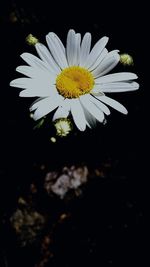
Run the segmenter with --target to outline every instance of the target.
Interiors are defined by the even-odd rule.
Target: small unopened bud
[[[36,38],[36,37],[31,34],[30,34],[26,37],[26,41],[28,45],[33,45],[33,46],[40,41]]]
[[[71,132],[72,128],[72,124],[70,120],[71,119],[64,118],[60,118],[62,119],[57,119],[54,123],[54,125],[56,129],[56,134],[61,137],[65,137],[66,136]]]
[[[33,113],[30,113],[29,115],[32,120],[33,118]]]
[[[55,137],[51,137],[50,140],[52,143],[56,143],[56,138]]]
[[[133,60],[132,56],[131,56],[128,54],[121,54],[120,57],[120,62],[124,65],[129,65],[127,66],[133,65]]]

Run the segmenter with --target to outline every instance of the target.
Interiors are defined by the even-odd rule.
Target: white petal
[[[43,96],[43,93],[47,95],[51,95],[56,92],[58,91],[53,83],[52,84],[49,78],[49,80],[44,78],[39,77],[38,79],[36,78],[32,79],[30,78],[19,78],[12,81],[11,80],[10,86],[26,89],[28,89],[30,90],[38,93],[38,96]]]
[[[47,48],[42,44],[41,43],[37,43],[35,46],[38,54],[39,54],[40,58],[49,65],[49,69],[53,71],[54,73],[58,74],[60,72],[60,68],[59,67],[54,60],[51,55]]]
[[[105,94],[103,93],[101,88],[101,84],[95,84],[93,89],[92,89],[90,93],[95,96],[98,95],[98,96],[103,95]]]
[[[49,71],[50,71],[49,65],[41,60],[37,57],[29,53],[24,53],[20,55],[23,60],[28,64],[33,67],[37,67],[44,70]]]
[[[94,116],[91,115],[91,113],[89,113],[89,111],[85,108],[83,104],[81,102],[81,106],[82,105],[86,120],[87,126],[90,128],[95,128],[96,126],[96,122],[97,122]]]
[[[83,65],[87,59],[88,55],[89,55],[91,46],[91,34],[87,32],[84,36],[81,44],[80,60],[80,66],[84,66]]]
[[[31,107],[30,111],[32,111],[36,109],[36,110],[33,115],[33,119],[36,120],[37,120],[41,118],[49,113],[59,106],[63,100],[62,98],[55,98],[55,102],[53,98],[48,97],[48,98],[43,99],[40,101],[36,103]]]
[[[98,121],[103,122],[104,120],[104,114],[100,109],[96,107],[96,105],[91,102],[90,101],[88,95],[83,95],[85,96],[81,96],[80,99],[81,102],[84,106],[89,112],[89,114],[90,112],[92,116],[93,115]]]
[[[97,69],[93,71],[93,75],[96,77],[102,76],[110,71],[117,65],[120,60],[120,57],[118,53],[108,53],[108,54],[105,59],[101,62],[98,68],[95,68]]]
[[[62,50],[62,51],[64,54],[65,56],[65,48],[59,37],[54,33],[53,33],[55,36],[55,40],[56,38],[58,42]]]
[[[87,59],[83,65],[84,66],[87,68],[91,67],[95,62],[105,47],[108,41],[108,37],[104,37],[100,39],[95,45],[91,51],[88,57],[87,58]]]
[[[79,99],[72,99],[70,103],[71,103],[71,111],[73,118],[74,121],[77,127],[80,131],[84,131],[86,128],[86,121],[85,116],[83,110],[79,101]]]
[[[51,53],[53,57],[57,63],[60,67],[62,69],[68,67],[68,65],[66,57],[64,53],[64,51],[62,47],[62,46],[58,40],[55,33],[51,32],[46,36],[46,40],[49,47]]]
[[[37,92],[39,91],[28,89],[24,89],[26,90],[22,90],[19,94],[20,97],[44,97],[49,96],[49,95],[42,92]]]
[[[16,69],[17,72],[22,73],[22,74],[27,76],[31,78],[33,77],[32,73],[34,69],[34,68],[29,66],[23,65],[22,66],[18,66]]]
[[[47,71],[37,68],[28,66],[18,66],[16,69],[16,71],[25,75],[31,78],[35,78],[39,80],[46,80],[51,83],[55,83],[56,79],[56,75]]]
[[[113,99],[106,96],[95,96],[96,98],[112,107],[118,111],[124,114],[127,114],[128,112],[126,108],[121,104],[117,101]]]
[[[66,52],[68,62],[69,66],[75,65],[76,64],[77,54],[77,48],[76,35],[74,30],[69,30],[67,37]]]
[[[105,105],[93,96],[89,95],[89,101],[93,103],[103,112],[107,115],[110,115],[110,111],[106,105]]]
[[[18,78],[10,82],[10,86],[20,88],[24,88],[22,89],[27,88],[31,85],[32,82],[32,79],[28,78]]]
[[[115,82],[124,81],[133,80],[138,78],[136,74],[128,72],[121,72],[119,73],[115,73],[106,75],[102,77],[96,78],[95,81],[97,84],[100,83],[108,83]]]
[[[104,48],[100,55],[94,63],[89,69],[90,71],[94,70],[99,67],[99,66],[102,61],[106,56],[108,54],[108,50],[105,48]]]
[[[70,101],[69,99],[65,99],[61,104],[61,106],[59,106],[54,115],[52,120],[55,121],[56,119],[63,118],[67,118],[69,114],[70,110]]]
[[[81,34],[77,33],[76,36],[76,43],[77,49],[76,58],[75,65],[79,65],[80,59],[80,48],[81,38]]]
[[[111,92],[110,93],[114,92],[115,93],[120,92],[133,91],[139,89],[139,84],[135,82],[117,82],[115,83],[109,83],[103,84],[99,84],[99,87],[102,92],[109,92],[107,93]]]
[[[63,97],[58,94],[57,94],[52,97],[46,97],[45,99],[45,97],[41,99],[42,98],[39,98],[35,101],[34,101],[30,107],[30,111],[36,110],[38,108],[43,106],[47,104],[47,100],[49,104],[50,103],[51,103],[51,107],[52,106],[59,103],[61,106],[61,104],[64,99]]]
[[[42,100],[48,98],[46,97],[39,97],[33,101],[31,106],[32,106],[36,103]],[[32,108],[30,106],[29,110],[32,111]]]
[[[27,89],[20,92],[19,96],[22,97],[49,97],[47,96],[55,97],[53,96],[58,94],[58,93],[55,87],[56,86],[52,86],[42,87],[42,91],[41,88],[37,86],[38,87],[36,87],[32,89]]]

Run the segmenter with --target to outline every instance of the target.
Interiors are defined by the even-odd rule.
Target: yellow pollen
[[[57,76],[56,81],[56,87],[59,93],[60,94],[66,98],[77,98],[82,95],[89,93],[92,89],[94,85],[94,78],[91,72],[90,73],[87,69],[77,66],[74,66],[66,68]]]

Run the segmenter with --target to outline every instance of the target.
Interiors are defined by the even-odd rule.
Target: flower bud
[[[56,138],[55,137],[51,137],[50,140],[52,143],[56,143]]]
[[[56,129],[56,134],[61,137],[65,137],[66,136],[71,132],[72,128],[72,124],[70,120],[71,119],[64,118],[60,118],[62,119],[57,119],[54,123],[54,125]]]
[[[40,41],[36,38],[36,37],[31,34],[30,34],[26,37],[26,41],[28,45],[33,45],[33,46]]]
[[[120,62],[124,65],[129,65],[127,66],[133,65],[133,60],[132,56],[131,56],[128,54],[121,54],[120,57]]]

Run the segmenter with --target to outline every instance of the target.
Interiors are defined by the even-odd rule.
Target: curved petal
[[[24,53],[19,56],[29,65],[33,67],[37,67],[41,69],[45,70],[49,72],[50,70],[49,65],[41,60],[37,57],[33,55],[30,53]]]
[[[31,78],[33,78],[33,74],[32,74],[34,70],[34,68],[30,66],[22,65],[23,66],[18,66],[16,69],[17,72],[22,73],[22,74]]]
[[[96,78],[95,80],[96,84],[103,83],[109,83],[113,82],[126,81],[133,80],[138,78],[136,74],[129,72],[118,72],[120,73],[115,73],[106,75],[102,77]]]
[[[104,37],[100,39],[95,45],[91,51],[88,57],[87,58],[87,59],[83,65],[84,66],[87,68],[91,67],[95,62],[105,47],[108,41],[108,37]]]
[[[80,49],[81,51],[80,47],[81,39],[81,34],[79,33],[76,34],[76,41],[77,51],[76,55],[77,53],[76,58],[75,65],[79,65],[80,59]]]
[[[85,96],[81,96],[80,99],[81,102],[91,115],[95,117],[98,121],[103,122],[104,120],[104,114],[99,108],[98,109],[94,103],[90,102],[88,95],[83,95]]]
[[[53,57],[57,63],[60,67],[62,69],[68,67],[68,65],[66,57],[63,50],[62,46],[58,40],[56,36],[53,32],[51,32],[46,36],[46,40],[51,53]]]
[[[93,96],[89,95],[89,101],[93,103],[103,112],[107,115],[110,115],[110,111],[106,105],[105,105]]]
[[[95,96],[98,95],[98,96],[103,95],[105,94],[103,93],[101,88],[101,84],[95,84],[93,89],[92,89],[90,93]]]
[[[77,57],[77,44],[76,39],[77,41],[76,35],[74,30],[69,30],[67,37],[66,52],[68,63],[69,66],[75,65]]]
[[[63,118],[67,118],[69,114],[70,110],[70,101],[69,99],[65,99],[62,103],[61,106],[59,106],[54,115],[52,120],[55,121],[56,119]]]
[[[47,92],[48,93],[44,92],[39,92],[38,90],[34,90],[26,89],[24,90],[22,90],[19,94],[20,97],[47,97],[51,95]]]
[[[117,52],[115,53],[108,53],[108,54],[105,59],[101,62],[98,68],[97,68],[93,71],[93,75],[96,77],[102,76],[110,71],[117,65],[120,60],[120,57],[118,53]]]
[[[108,51],[105,47],[102,52],[95,62],[89,69],[89,70],[93,72],[93,70],[97,69],[102,61],[107,55],[108,53]]]
[[[56,99],[55,97],[55,102],[53,98],[49,97],[43,99],[38,102],[37,102],[31,106],[30,111],[32,111],[36,109],[36,110],[33,115],[33,119],[36,120],[40,119],[41,118],[49,113],[59,106],[63,100],[64,99],[57,97]]]
[[[55,37],[57,40],[62,50],[62,51],[64,54],[65,56],[65,48],[59,37],[54,33],[52,33],[56,36]]]
[[[34,79],[35,78],[39,80],[40,79],[49,81],[47,82],[49,83],[55,83],[56,77],[56,75],[52,73],[48,73],[47,71],[37,68],[28,66],[24,65],[26,66],[18,66],[16,69],[16,71],[25,75],[29,77]]]
[[[82,103],[81,103],[84,113],[86,120],[87,126],[90,128],[95,128],[96,126],[96,122],[97,122],[94,116],[92,116],[89,112],[84,106]]]
[[[36,103],[48,97],[39,97],[33,101],[31,106],[32,106]],[[29,110],[32,111],[31,107],[30,106]]]
[[[41,43],[37,43],[35,46],[38,54],[39,54],[40,58],[49,65],[50,70],[51,70],[56,74],[58,74],[60,72],[60,68],[59,67],[54,60],[51,55],[47,48],[42,44]]]
[[[52,97],[49,97],[39,98],[31,104],[30,109],[30,111],[36,110],[37,108],[43,105],[46,105],[47,102],[45,101],[49,101],[49,103],[54,102],[54,103],[57,102],[57,103],[60,102],[60,105],[64,99],[63,97],[58,94],[59,95],[55,95],[52,99]]]
[[[23,88],[24,89],[30,87],[33,82],[31,81],[34,81],[30,78],[18,78],[14,80],[13,79],[10,83],[10,86],[19,88]]]
[[[99,87],[102,92],[114,93],[130,91],[138,90],[139,88],[139,84],[135,82],[115,82],[117,83],[113,82],[115,83],[108,83],[100,85],[99,83]]]
[[[35,79],[27,78],[19,78],[12,81],[11,80],[10,86],[15,87],[37,91],[37,92],[42,94],[41,96],[43,95],[42,92],[48,92],[48,89],[50,93],[55,92],[57,92],[55,85],[49,80],[44,77],[45,78],[38,77],[40,78],[33,78]]]
[[[71,111],[73,119],[77,127],[80,131],[84,131],[86,128],[86,121],[82,106],[81,105],[79,101],[79,99],[72,99],[70,103],[71,103]]]
[[[118,111],[124,114],[127,114],[128,112],[126,108],[121,104],[117,101],[113,99],[106,96],[95,96],[96,98],[112,107]]]
[[[81,44],[80,60],[80,66],[84,66],[83,65],[87,59],[88,55],[89,55],[91,46],[91,34],[87,32],[84,36]]]
[[[19,96],[22,97],[50,97],[48,96],[55,97],[53,96],[58,95],[58,93],[55,87],[56,86],[52,86],[42,87],[42,89],[41,91],[41,87],[37,87],[39,86],[35,87],[31,89],[27,89],[20,92]]]

